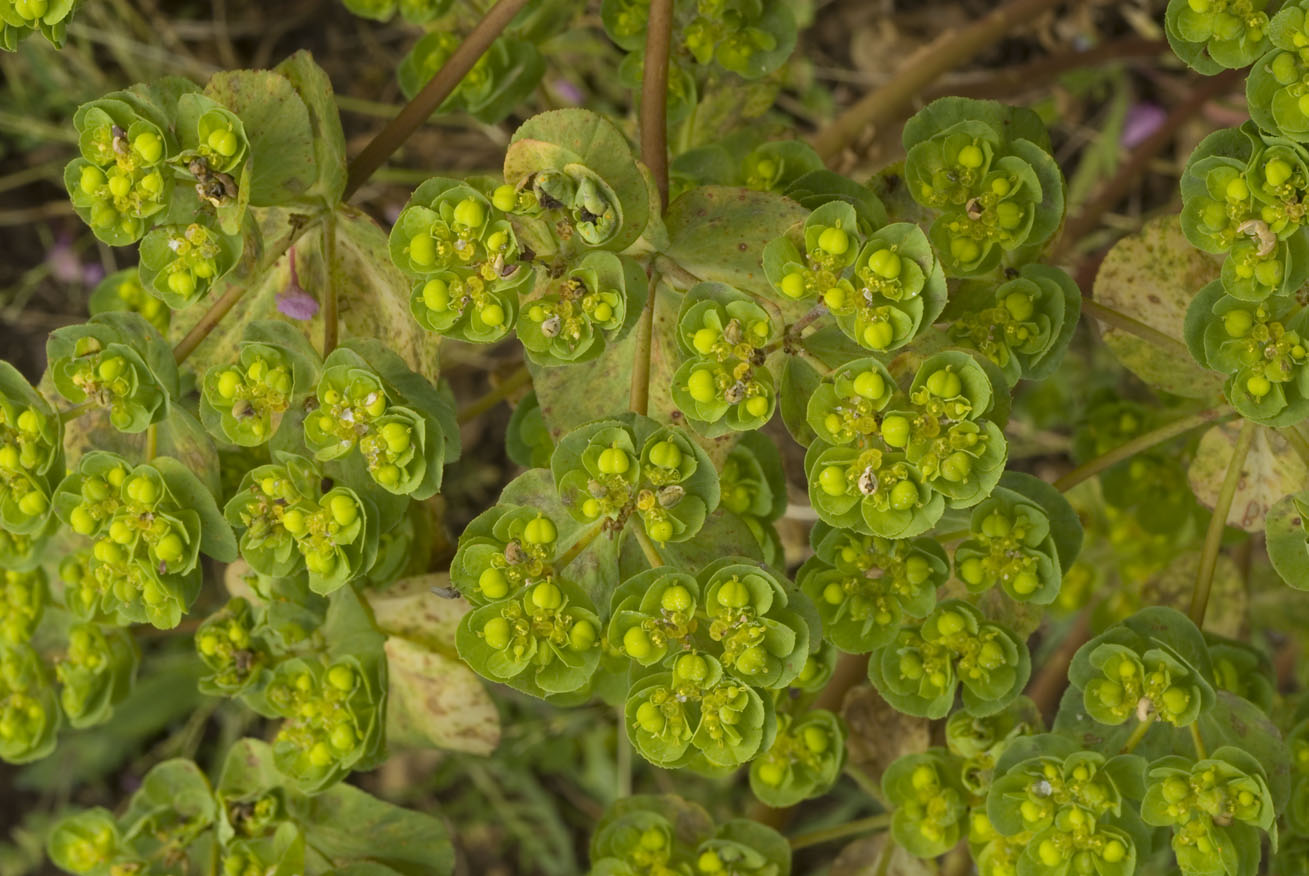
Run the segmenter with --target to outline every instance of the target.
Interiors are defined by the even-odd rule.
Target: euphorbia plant
[[[351,784],[405,749],[432,747],[488,755],[505,732],[497,759],[442,762],[505,810],[548,787],[504,778],[529,745],[514,721],[545,714],[558,745],[547,770],[583,774],[591,874],[782,875],[821,869],[819,842],[881,829],[878,874],[944,856],[947,872],[1023,875],[1304,872],[1309,834],[1309,747],[1294,650],[1265,653],[1287,637],[1248,609],[1246,590],[1286,607],[1284,588],[1308,589],[1309,342],[1306,338],[1309,6],[1248,0],[1170,0],[1162,27],[1182,60],[1203,74],[1248,66],[1249,122],[1204,137],[1180,173],[1181,211],[1156,238],[1119,243],[1088,298],[1059,150],[1036,110],[956,96],[926,102],[901,128],[902,163],[846,176],[833,156],[938,71],[926,60],[805,143],[752,122],[801,68],[791,55],[816,10],[779,0],[604,0],[588,16],[568,2],[501,0],[483,16],[460,2],[345,0],[355,15],[423,28],[396,74],[411,104],[352,161],[327,73],[303,52],[268,70],[218,71],[204,85],[171,77],[112,91],[71,114],[65,186],[74,212],[106,246],[138,246],[139,267],[108,275],[90,298],[93,317],[50,333],[44,377],[0,367],[0,759],[36,762],[132,713],[170,634],[191,640],[176,672],[218,712],[222,750],[198,752],[205,712],[178,757],[152,756],[124,805],[61,813],[45,833],[50,859],[69,873],[458,873],[453,843],[474,841],[465,806],[443,815],[381,801]],[[435,173],[395,205],[388,231],[348,201],[432,114],[463,113],[490,127],[518,115],[492,173]],[[611,101],[532,113],[551,49],[599,30],[638,123]],[[1168,398],[1091,391],[1072,341],[1084,309],[1104,322],[1109,350]],[[77,2],[0,0],[0,46],[39,30],[58,46]],[[445,364],[483,365],[494,357],[514,360],[481,399],[459,397]],[[1184,289],[1158,313],[1123,296],[1151,266]],[[944,46],[971,53],[992,29],[1050,3],[1018,0]],[[523,471],[469,487],[499,446]],[[1044,416],[1040,380],[1085,415]],[[506,399],[515,400],[506,428],[464,429]],[[586,723],[598,741],[574,752],[555,728]],[[790,816],[828,822],[784,838]],[[1200,442],[1166,443],[1211,424]]]

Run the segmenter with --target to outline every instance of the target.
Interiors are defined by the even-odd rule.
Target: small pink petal
[[[295,248],[289,250],[289,280],[286,289],[277,295],[277,309],[282,314],[296,320],[308,320],[313,318],[319,310],[319,302],[299,285]]]
[[[1131,149],[1141,144],[1157,131],[1164,122],[1167,115],[1164,109],[1154,104],[1140,103],[1130,107],[1125,120],[1120,142],[1124,148]]]

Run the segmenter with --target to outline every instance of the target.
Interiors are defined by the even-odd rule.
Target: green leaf
[[[232,562],[238,554],[235,536],[216,503],[215,497],[183,462],[169,457],[158,457],[150,463],[162,474],[169,489],[181,508],[194,510],[200,516],[201,530],[201,551],[221,562]]]
[[[1309,539],[1306,535],[1305,509],[1309,507],[1309,497],[1304,492],[1291,496],[1286,496],[1270,509],[1265,523],[1268,555],[1273,567],[1288,585],[1298,590],[1309,590]]]
[[[771,298],[771,287],[762,269],[763,250],[766,245],[806,219],[809,211],[789,199],[775,193],[720,186],[707,186],[689,191],[671,203],[665,216],[670,242],[665,253],[683,269],[702,281],[719,282]]]
[[[464,600],[442,598],[431,591],[449,585],[448,575],[434,574],[405,579],[390,586],[383,594],[370,594],[370,602],[378,628],[389,635],[384,646],[388,663],[389,697],[387,737],[393,745],[434,747],[480,755],[487,755],[497,747],[500,737],[499,717],[491,698],[476,675],[458,659],[454,644],[457,623],[470,608]]]
[[[1309,469],[1283,436],[1270,429],[1257,428],[1248,454],[1243,465],[1226,523],[1249,532],[1263,531],[1269,511],[1280,499],[1301,489],[1309,477]],[[1212,426],[1202,437],[1188,471],[1188,480],[1197,499],[1209,508],[1214,507],[1229,466],[1241,426],[1231,423]]]
[[[1119,241],[1107,254],[1100,267],[1092,290],[1095,301],[1137,320],[1179,342],[1177,348],[1159,349],[1143,338],[1107,324],[1101,326],[1103,339],[1120,363],[1150,385],[1187,398],[1216,398],[1221,389],[1222,376],[1196,365],[1181,347],[1186,311],[1197,291],[1217,277],[1217,266],[1211,257],[1195,249],[1183,236],[1176,216],[1163,216],[1150,221],[1140,231]]]
[[[454,851],[451,838],[444,822],[435,816],[399,807],[378,799],[357,788],[342,783],[316,796],[290,801],[288,805],[293,818],[302,825],[308,846],[335,863],[370,863],[387,867],[405,876],[448,876],[454,872]]]

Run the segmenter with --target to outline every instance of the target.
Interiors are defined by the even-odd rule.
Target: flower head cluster
[[[913,199],[938,214],[928,234],[949,276],[974,276],[992,271],[1006,255],[1025,247],[1038,247],[1048,241],[1061,222],[1064,207],[1062,175],[1048,151],[1043,125],[1026,111],[1009,110],[997,104],[952,97],[935,102],[906,123],[902,139],[906,149],[905,178]]]
[[[708,514],[718,506],[720,495],[716,471],[705,453],[676,428],[659,427],[642,418],[628,421],[602,420],[574,430],[561,441],[551,459],[551,468],[560,497],[575,520],[589,524],[607,520],[618,529],[634,519],[656,543],[684,541],[698,534]]]
[[[699,806],[674,796],[639,795],[620,799],[607,810],[591,836],[589,876],[668,876],[681,873],[709,876],[790,876],[791,856],[786,840],[772,829],[754,820],[734,819],[715,826],[713,819]]]
[[[749,776],[752,791],[758,799],[773,807],[789,806],[824,793],[834,784],[844,764],[846,750],[844,725],[836,715],[825,710],[816,709],[796,715],[779,714],[777,734],[769,748],[751,762]]]
[[[787,496],[780,454],[775,443],[758,432],[744,433],[729,453],[719,473],[721,508],[741,519],[753,534],[763,553],[764,561],[777,566],[782,561],[782,544],[773,522],[785,513]]]
[[[82,0],[0,0],[0,50],[12,52],[17,50],[19,42],[38,32],[57,48],[62,47],[66,38],[67,26],[71,18],[81,4]]]
[[[138,269],[128,268],[108,274],[93,290],[88,303],[91,316],[108,311],[126,311],[138,313],[161,334],[166,334],[171,320],[171,311],[161,300],[146,290],[140,281]]]
[[[1011,490],[998,487],[991,497],[973,508],[969,535],[957,548],[954,555],[955,571],[972,593],[979,593],[998,585],[1013,599],[1047,605],[1058,596],[1062,577],[1059,557],[1051,532],[1050,516],[1038,504]]]
[[[162,456],[149,463],[134,466],[118,455],[96,450],[82,456],[75,470],[60,483],[53,498],[56,515],[77,534],[93,541],[81,588],[98,596],[98,611],[118,617],[120,623],[148,622],[160,628],[176,627],[196,596],[200,587],[199,552],[230,561],[236,552],[229,547],[232,537],[207,488],[179,461]]]
[[[911,223],[890,224],[869,233],[862,232],[855,208],[842,200],[822,205],[806,219],[797,240],[787,236],[773,241],[764,250],[764,270],[775,292],[782,301],[817,300],[834,315],[842,331],[863,348],[881,353],[904,346],[939,316],[947,299],[945,277],[925,233]]]
[[[1169,0],[1165,17],[1165,30],[1173,51],[1196,70],[1208,74],[1225,68],[1234,69],[1248,66],[1269,50],[1269,16],[1267,12],[1268,0]]]
[[[477,189],[455,180],[434,177],[416,190],[391,231],[390,242],[392,260],[407,274],[416,278],[410,308],[421,325],[432,331],[469,341],[488,342],[502,338],[512,329],[518,314],[520,287],[532,278],[532,269],[520,261],[522,255],[514,230],[501,209]]]
[[[1031,674],[1031,663],[1026,644],[1005,628],[986,621],[975,607],[958,599],[941,602],[921,624],[903,627],[891,642],[871,653],[868,675],[883,697],[899,710],[920,717],[943,718],[953,706],[957,690],[962,684],[964,705],[972,714],[985,715],[1000,711],[1016,697]]]
[[[678,321],[678,336],[686,357],[672,378],[673,401],[698,425],[703,424],[711,433],[719,422],[732,431],[756,430],[772,417],[776,404],[776,394],[771,373],[762,365],[770,349],[778,339],[779,330],[767,312],[748,295],[725,285],[702,283],[691,289],[684,299]]]
[[[802,567],[797,577],[802,590],[815,604],[822,619],[825,638],[847,653],[866,653],[891,642],[906,617],[925,617],[935,607],[937,589],[946,582],[950,565],[938,541],[929,538],[889,539],[824,527],[815,531],[816,555]]]
[[[907,393],[900,393],[886,369],[874,360],[856,360],[836,370],[809,400],[808,419],[819,438],[805,455],[811,501],[822,519],[832,525],[888,538],[905,538],[923,533],[940,519],[947,502],[954,507],[969,507],[984,498],[1000,478],[1007,452],[1003,434],[992,420],[993,385],[985,370],[965,353],[947,352],[931,356],[922,363]]]
[[[291,454],[279,453],[277,463],[252,468],[243,479],[240,488],[223,510],[228,521],[238,534],[241,554],[256,572],[277,578],[306,574],[310,590],[325,595],[369,571],[377,551],[377,533],[372,522],[375,512],[370,503],[348,487],[336,486],[324,491],[322,472],[313,462]]]
[[[94,317],[87,323],[58,329],[51,333],[47,343],[47,355],[54,385],[63,397],[76,404],[90,404],[107,410],[111,425],[120,431],[132,433],[142,431],[167,416],[171,399],[177,396],[177,371],[170,350],[157,330],[136,313],[108,312]]]
[[[926,858],[939,856],[955,846],[967,830],[967,795],[958,781],[958,764],[950,753],[943,749],[935,748],[927,751],[898,758],[887,769],[882,778],[882,794],[894,808],[891,831],[896,841],[913,855]]]
[[[629,735],[640,754],[660,766],[691,766],[706,769],[737,766],[767,749],[777,726],[770,691],[784,688],[797,678],[818,640],[809,627],[812,610],[805,597],[784,585],[779,577],[761,565],[727,557],[704,568],[697,576],[656,568],[634,576],[615,590],[607,637],[612,646],[641,667],[630,690],[625,708]]]
[[[562,365],[596,358],[604,351],[606,338],[617,339],[632,325],[644,295],[646,280],[639,266],[630,260],[605,251],[597,251],[586,254],[558,286],[523,304],[524,311],[517,324],[518,335],[530,357],[545,365]]]
[[[60,419],[41,395],[32,388],[15,368],[7,363],[0,363],[0,529],[12,536],[27,536],[41,532],[49,519],[53,489],[63,472],[63,431]],[[9,568],[17,568],[19,564],[15,558]]]
[[[227,234],[199,221],[182,225],[159,225],[147,233],[140,246],[142,281],[173,310],[181,310],[203,297],[217,280],[226,274],[236,265],[242,250],[243,237]]]

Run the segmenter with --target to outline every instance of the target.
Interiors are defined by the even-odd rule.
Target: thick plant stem
[[[157,455],[158,445],[158,423],[151,423],[146,430],[146,443],[144,456],[147,463],[153,461]]]
[[[189,357],[232,308],[244,295],[254,283],[243,282],[230,284],[225,292],[213,304],[210,308],[174,348],[174,359],[179,364]]]
[[[324,325],[322,355],[326,358],[337,346],[339,331],[338,296],[340,280],[336,257],[336,234],[337,228],[336,215],[333,211],[325,220],[323,232],[324,236],[324,246],[326,287],[324,296],[323,313]]]
[[[526,365],[522,365],[485,394],[458,412],[457,421],[461,424],[468,422],[488,411],[515,391],[531,383],[531,375]]]
[[[1196,627],[1202,627],[1206,611],[1222,539],[1228,516],[1255,433],[1256,425],[1250,421],[1245,421],[1236,441],[1226,474],[1217,497],[1203,546],[1200,565],[1193,591],[1189,614]]]
[[[667,208],[669,188],[666,105],[673,12],[673,0],[651,0],[642,86],[640,118],[641,159],[652,172],[660,197],[660,212]],[[653,343],[653,325],[658,273],[651,269],[647,298],[637,328],[637,343],[628,404],[632,411],[643,416],[648,414],[650,372]]]
[[[891,822],[891,813],[881,813],[876,815],[832,827],[800,834],[790,839],[790,846],[793,851],[831,841],[887,828]]]
[[[669,181],[666,118],[669,58],[673,20],[673,0],[652,0],[650,7],[642,87],[640,115],[640,133],[641,159],[652,172],[661,198],[661,211],[668,203]]]
[[[431,115],[449,96],[520,10],[527,4],[528,0],[500,0],[485,15],[428,83],[364,148],[350,164],[343,201],[348,201],[362,185]]]
[[[960,29],[946,31],[910,57],[889,82],[868,94],[812,137],[811,143],[823,159],[830,161],[868,129],[884,123],[908,106],[931,84],[946,72],[966,62],[1013,30],[1032,21],[1041,13],[1058,4],[1059,0],[1011,0],[980,19]]]
[[[1134,335],[1148,342],[1163,352],[1186,359],[1191,355],[1184,343],[1126,314],[1108,307],[1092,299],[1084,298],[1081,304],[1084,314],[1108,325]]]
[[[1051,262],[1055,262],[1097,227],[1102,216],[1124,199],[1151,163],[1176,136],[1179,130],[1208,103],[1232,88],[1245,77],[1245,70],[1228,70],[1199,84],[1186,100],[1171,111],[1159,128],[1133,150],[1129,158],[1115,174],[1079,212],[1067,222],[1051,256]]]
[[[1198,722],[1192,722],[1190,725],[1190,734],[1192,738],[1194,748],[1198,759],[1203,760],[1208,758],[1208,753],[1199,729]]]
[[[1208,409],[1157,428],[1134,438],[1102,455],[1083,464],[1065,474],[1052,484],[1063,493],[1120,462],[1194,429],[1231,418],[1235,413],[1231,407],[1226,405]]]

